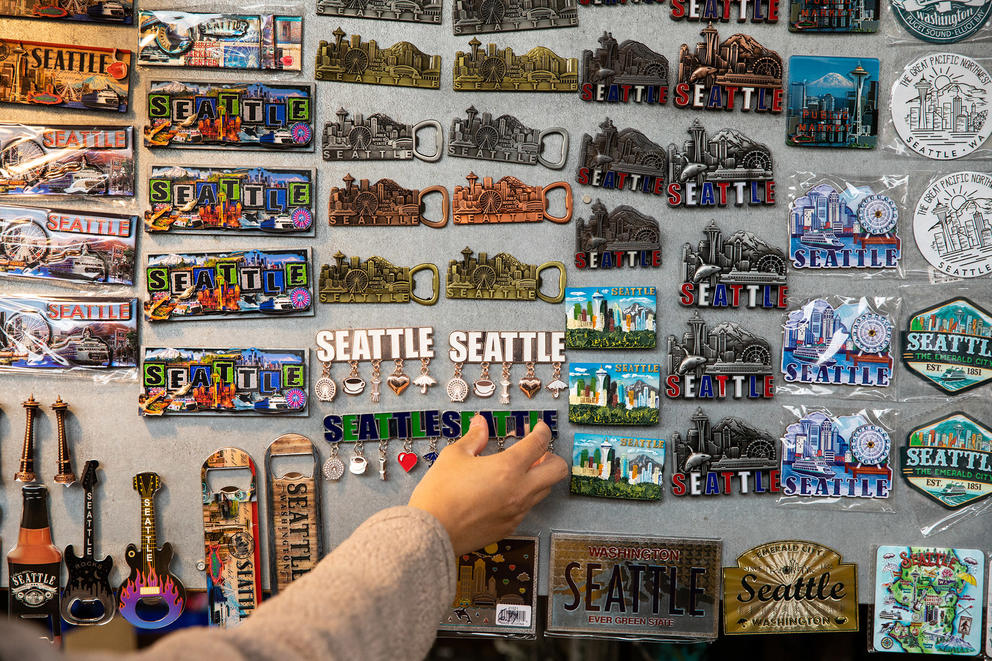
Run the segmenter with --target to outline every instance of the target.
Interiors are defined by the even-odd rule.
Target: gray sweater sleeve
[[[396,661],[419,661],[427,654],[434,640],[437,625],[455,596],[455,557],[446,531],[432,515],[408,506],[387,509],[370,518],[310,572],[273,599],[267,600],[238,628],[228,631],[193,629],[176,632],[139,654],[113,658],[129,661],[157,661],[205,659],[231,661],[289,661],[320,659],[360,659]],[[7,659],[12,646],[34,644],[23,635],[31,633],[0,626],[0,658]],[[24,658],[59,659],[49,651],[39,648]]]

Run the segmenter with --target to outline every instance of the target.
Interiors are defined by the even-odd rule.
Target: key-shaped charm
[[[381,383],[380,372],[380,368],[381,360],[372,360],[372,370],[371,383],[372,385],[370,398],[372,403],[379,403],[381,396],[379,387]]]

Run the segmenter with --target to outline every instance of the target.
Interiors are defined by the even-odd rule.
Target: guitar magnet
[[[508,253],[502,252],[490,257],[485,251],[476,255],[473,249],[467,247],[461,251],[462,259],[450,261],[447,269],[446,298],[454,299],[533,301],[538,299],[550,303],[558,303],[563,300],[566,286],[566,274],[564,263],[553,261],[538,265],[524,264]],[[541,291],[541,273],[550,269],[558,270],[558,291],[550,296]]]
[[[334,42],[320,41],[317,49],[315,65],[315,80],[434,89],[440,88],[441,56],[424,53],[411,43],[406,41],[398,42],[387,48],[380,48],[374,39],[363,43],[361,35],[352,34],[345,41],[346,33],[339,27],[333,31]]]

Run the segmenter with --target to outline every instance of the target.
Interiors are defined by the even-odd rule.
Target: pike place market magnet
[[[574,363],[569,363],[569,392],[568,417],[570,423],[588,425],[655,425],[659,422],[660,388],[660,364],[604,363]]]
[[[128,0],[102,0],[72,3],[56,2],[49,0],[12,0],[0,8],[0,15],[58,21],[112,23],[124,25],[131,25],[133,21],[133,3]]]
[[[844,498],[888,498],[892,485],[892,470],[890,463],[891,440],[887,430],[863,414],[834,416],[825,410],[815,410],[804,414],[786,428],[782,441],[781,485],[783,494],[789,496]]]
[[[981,624],[981,605],[985,597],[985,555],[978,549],[900,546],[879,546],[876,551],[874,616],[871,646],[875,652],[911,653],[964,656],[974,656],[982,650],[984,634]]]
[[[395,180],[383,178],[370,185],[370,180],[361,178],[356,186],[354,177],[347,172],[343,179],[344,187],[332,187],[329,196],[328,221],[329,226],[408,227],[423,224],[432,228],[439,228],[447,225],[449,214],[449,197],[447,189],[442,186],[433,186],[422,189],[410,189],[402,187]],[[424,200],[430,194],[441,195],[441,213],[438,219],[432,220],[425,217]]]
[[[350,2],[346,0],[318,0],[316,4],[316,13],[322,15],[363,18],[382,20],[412,22],[428,24],[440,24],[442,4],[441,0],[409,0],[409,2],[398,3],[387,0],[366,0],[360,3]]]
[[[911,487],[948,509],[961,508],[992,495],[992,431],[986,425],[963,412],[954,412],[912,429],[907,436],[906,446],[899,448],[900,466],[904,478]]]
[[[339,250],[333,255],[334,263],[321,265],[318,287],[320,303],[408,303],[412,301],[422,305],[432,305],[437,302],[440,291],[440,276],[436,265],[428,263],[407,267],[396,266],[382,257],[374,256],[363,261],[358,257],[349,257]],[[431,298],[423,298],[414,293],[416,284],[415,275],[422,271],[429,271],[432,276]]]
[[[601,45],[595,50],[583,50],[579,95],[582,100],[600,103],[633,103],[649,105],[664,105],[668,102],[669,64],[666,58],[639,41],[628,40],[618,43],[611,32],[604,32],[597,42]]]
[[[581,635],[597,637],[691,641],[714,641],[718,636],[722,542],[717,540],[576,533],[551,531],[547,635]]]
[[[806,541],[788,540],[767,543],[753,548],[737,557],[737,566],[723,568],[723,630],[726,635],[755,634],[858,632],[858,606],[857,569],[855,563],[842,563],[840,554],[826,546]]]
[[[534,4],[504,0],[454,0],[452,10],[453,31],[455,35],[505,32],[526,30],[574,27],[578,25],[577,0],[547,0],[539,4]]]
[[[367,116],[361,113],[353,115],[341,106],[336,113],[337,121],[325,123],[322,138],[322,156],[325,161],[391,160],[411,160],[415,158],[427,162],[439,161],[443,152],[443,135],[440,122],[429,118],[412,125],[400,122],[383,113],[377,112]],[[433,152],[423,152],[418,149],[418,133],[428,128],[433,128],[434,146]]]
[[[779,0],[705,0],[671,0],[670,17],[675,21],[685,20],[689,22],[718,22],[727,23],[731,21],[732,14],[736,14],[735,22],[740,23],[776,23],[778,19]],[[736,13],[731,9],[736,8]]]
[[[700,407],[690,419],[690,426],[684,439],[677,431],[670,438],[673,455],[673,472],[671,480],[671,491],[673,496],[702,496],[740,494],[760,494],[779,493],[781,489],[779,476],[778,443],[772,435],[737,417],[727,417],[712,425],[709,417]]]
[[[980,63],[966,56],[946,52],[926,55],[908,64],[893,84],[890,105],[893,124],[899,137],[910,150],[931,159],[946,160],[966,157],[980,148],[992,134],[992,121],[988,120],[992,90],[992,77]]]
[[[139,27],[138,64],[145,66],[162,66],[274,71],[301,71],[302,16],[202,13],[178,11],[139,11]]]
[[[0,195],[51,195],[134,196],[134,148],[132,140],[132,127],[124,125],[87,126],[79,125],[29,125],[0,123]]]
[[[470,51],[457,51],[453,68],[453,87],[454,91],[553,92],[576,92],[578,88],[578,59],[559,56],[545,46],[534,47],[523,55],[516,55],[511,47],[499,48],[497,44],[491,43],[484,48],[476,37],[469,42]]]
[[[907,368],[945,393],[956,395],[981,386],[992,380],[992,314],[969,299],[960,297],[945,301],[935,306],[916,313],[909,318],[906,329],[902,331],[902,359]]]
[[[530,165],[539,164],[550,169],[561,169],[567,160],[569,145],[569,135],[565,128],[554,127],[543,130],[527,127],[514,116],[505,114],[494,118],[492,113],[487,111],[479,112],[473,104],[465,110],[466,118],[452,118],[449,133],[448,155],[454,157]],[[558,161],[552,161],[544,156],[547,137],[558,135],[560,143]]]
[[[306,249],[267,250],[252,249],[239,251],[191,253],[154,253],[148,255],[145,271],[145,281],[148,297],[144,303],[145,320],[152,321],[198,319],[222,319],[313,314],[313,289],[309,266],[311,253]]]
[[[809,188],[791,202],[789,215],[790,257],[793,268],[820,269],[893,269],[898,267],[901,256],[901,241],[898,235],[899,206],[890,197],[873,191],[871,186],[838,185],[825,181]]]
[[[788,318],[784,326],[784,341],[782,353],[781,371],[787,383],[831,384],[856,386],[887,387],[891,383],[893,364],[891,352],[892,319],[885,313],[874,310],[866,298],[835,306],[823,299],[815,299],[788,313]]]
[[[690,329],[680,339],[673,335],[668,336],[666,346],[668,357],[668,375],[665,381],[665,395],[673,399],[760,399],[773,397],[775,388],[772,364],[772,350],[767,341],[734,322],[721,322],[711,329],[695,310],[688,323]]]
[[[682,251],[682,283],[678,302],[685,306],[706,307],[741,307],[771,309],[785,309],[788,295],[786,258],[782,252],[747,230],[739,230],[725,238],[715,221],[711,221],[703,231],[705,236],[695,248],[689,243],[684,244]]]
[[[299,236],[314,236],[314,213],[315,171],[308,169],[293,170],[258,167],[242,168],[217,168],[179,165],[153,165],[149,174],[147,191],[150,208],[143,213],[146,232],[233,234],[251,234],[266,233]]]
[[[936,180],[921,196],[916,204],[913,225],[916,244],[928,263],[940,273],[956,278],[975,278],[989,275],[992,271],[992,174],[974,171],[963,171],[943,176]]]
[[[0,86],[0,102],[89,110],[127,112],[128,104],[131,51],[109,48],[0,39],[0,69],[6,82]]]
[[[467,177],[468,186],[455,185],[452,195],[452,216],[454,224],[484,224],[541,222],[545,220],[563,225],[571,220],[573,204],[572,191],[568,183],[561,181],[543,186],[526,184],[513,176],[505,176],[495,182],[491,176],[480,178],[471,171]],[[560,217],[550,214],[548,194],[555,190],[562,190],[565,196],[563,213]]]
[[[307,415],[307,371],[308,357],[306,349],[208,348],[171,348],[145,346],[143,350],[141,373],[141,391],[138,398],[139,412],[142,416],[227,414],[236,415]]]
[[[635,500],[661,500],[664,489],[664,474],[666,446],[666,440],[660,439],[578,433],[573,438],[570,492],[577,495]]]
[[[627,267],[634,268],[661,268],[660,228],[657,220],[627,205],[621,205],[610,210],[597,198],[591,207],[589,221],[579,218],[575,221],[576,247],[574,266],[579,269],[602,270]]]
[[[789,30],[793,32],[820,33],[848,33],[853,34],[878,32],[881,0],[790,0]]]
[[[750,112],[781,114],[784,97],[782,84],[783,66],[781,57],[774,51],[768,49],[751,36],[737,32],[721,42],[717,31],[710,22],[700,33],[703,38],[691,51],[688,44],[682,44],[679,51],[678,77],[673,92],[675,107],[696,109]],[[753,7],[761,6],[761,0],[755,0]]]
[[[653,349],[656,345],[656,323],[657,307],[656,286],[626,286],[622,287],[593,287],[567,288],[565,296],[566,324],[565,339],[567,349]]]
[[[97,214],[72,210],[8,205],[0,205],[0,276],[15,276],[52,279],[74,282],[132,285],[134,280],[135,244],[134,228],[137,221],[137,216],[106,213]]]
[[[315,80],[433,89],[440,89],[441,56],[425,53],[408,41],[398,42],[386,48],[380,47],[375,40],[363,41],[361,35],[355,34],[349,36],[339,27],[333,31],[334,42],[320,41],[316,54]]]
[[[789,60],[789,94],[787,111],[786,145],[802,147],[821,147],[871,149],[876,146],[878,133],[878,105],[879,59],[869,58],[803,56],[792,55]]]
[[[312,85],[302,85],[263,83],[220,83],[158,80],[151,82],[148,93],[148,123],[144,128],[144,145],[149,148],[220,148],[312,151],[314,128],[312,100],[315,92]]]
[[[947,2],[940,2],[936,0],[890,0],[892,12],[906,31],[915,38],[929,43],[948,44],[959,42],[979,32],[986,23],[992,13],[992,0],[951,0]]]

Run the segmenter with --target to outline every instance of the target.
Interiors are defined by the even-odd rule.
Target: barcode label
[[[531,623],[531,606],[508,604],[497,604],[495,623],[500,626],[525,627],[529,627]]]

